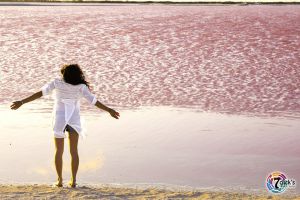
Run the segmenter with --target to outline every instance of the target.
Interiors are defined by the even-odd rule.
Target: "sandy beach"
[[[300,7],[292,5],[211,6],[179,5],[131,5],[127,4],[117,5],[72,4],[57,6],[46,4],[35,6],[31,4],[0,5],[0,97],[0,155],[1,159],[0,178],[0,199],[300,199],[300,145],[300,102],[300,70],[299,66],[300,32]],[[122,118],[117,121],[104,112],[90,106],[84,99],[81,103],[82,125],[88,138],[79,141],[80,162],[77,180],[80,188],[51,188],[51,184],[56,178],[52,123],[53,93],[13,111],[9,108],[13,100],[20,100],[36,92],[51,79],[60,77],[60,66],[66,63],[78,63],[84,70],[93,92],[101,102],[119,111]],[[297,188],[289,188],[280,195],[275,195],[267,191],[268,178],[276,172],[280,172],[280,176],[297,181]],[[67,183],[71,176],[69,147],[66,138],[63,171],[63,180]]]
[[[137,188],[111,185],[85,186],[80,186],[77,188],[71,188],[65,187],[61,188],[57,188],[44,184],[28,184],[26,185],[0,185],[0,198],[3,199],[140,199],[210,199],[283,199],[300,199],[300,195],[281,195],[259,194],[253,194],[241,192],[215,191],[203,190],[199,189],[195,190],[173,189],[164,189],[148,186],[149,187]]]

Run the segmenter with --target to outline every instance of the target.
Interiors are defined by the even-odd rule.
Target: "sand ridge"
[[[105,185],[103,186],[80,186],[77,188],[70,188],[65,186],[61,188],[54,187],[46,184],[27,184],[23,185],[9,184],[2,184],[0,187],[0,199],[300,199],[300,195],[297,196],[285,195],[257,194],[248,194],[241,192],[212,191],[198,190],[189,190],[163,189],[151,186],[143,188],[122,187]]]

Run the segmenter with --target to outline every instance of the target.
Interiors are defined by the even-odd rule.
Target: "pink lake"
[[[141,5],[76,4],[52,4],[17,6],[4,6],[0,4],[0,96],[1,108],[0,119],[1,155],[3,162],[0,177],[0,182],[48,182],[55,179],[54,169],[52,165],[53,147],[50,116],[53,102],[50,96],[24,106],[20,111],[9,111],[10,102],[27,96],[38,90],[47,82],[57,76],[61,65],[65,63],[79,63],[85,71],[95,93],[101,102],[121,111],[121,119],[117,122],[83,102],[83,111],[89,136],[86,141],[81,141],[82,164],[79,172],[82,182],[90,183],[171,184],[198,187],[240,188],[265,190],[264,181],[269,172],[279,170],[300,182],[300,124],[300,5],[268,6],[255,5],[251,6]],[[23,170],[13,166],[17,159]],[[69,167],[65,161],[66,175]]]

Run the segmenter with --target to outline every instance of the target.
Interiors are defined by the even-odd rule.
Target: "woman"
[[[120,117],[119,113],[99,102],[89,89],[89,84],[85,79],[85,77],[79,65],[75,64],[71,64],[69,65],[64,65],[61,70],[62,78],[56,78],[42,87],[40,91],[20,101],[16,101],[11,105],[11,109],[15,110],[24,104],[32,101],[49,94],[52,90],[56,89],[56,98],[54,110],[54,120],[53,126],[55,145],[56,149],[55,156],[55,163],[58,179],[54,186],[63,187],[62,170],[62,158],[64,147],[65,130],[69,133],[69,142],[71,158],[71,167],[72,177],[69,183],[70,187],[76,187],[76,176],[79,164],[78,147],[77,149],[79,136],[84,137],[81,126],[80,119],[80,106],[79,101],[80,97],[85,97],[91,105],[95,105],[99,108],[110,113],[111,116],[117,119]]]

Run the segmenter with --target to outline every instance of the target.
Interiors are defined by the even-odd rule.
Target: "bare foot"
[[[58,187],[63,187],[62,181],[57,181],[57,182],[53,184],[53,186]]]
[[[69,184],[70,187],[75,188],[76,188],[77,185],[76,182],[70,181]]]

